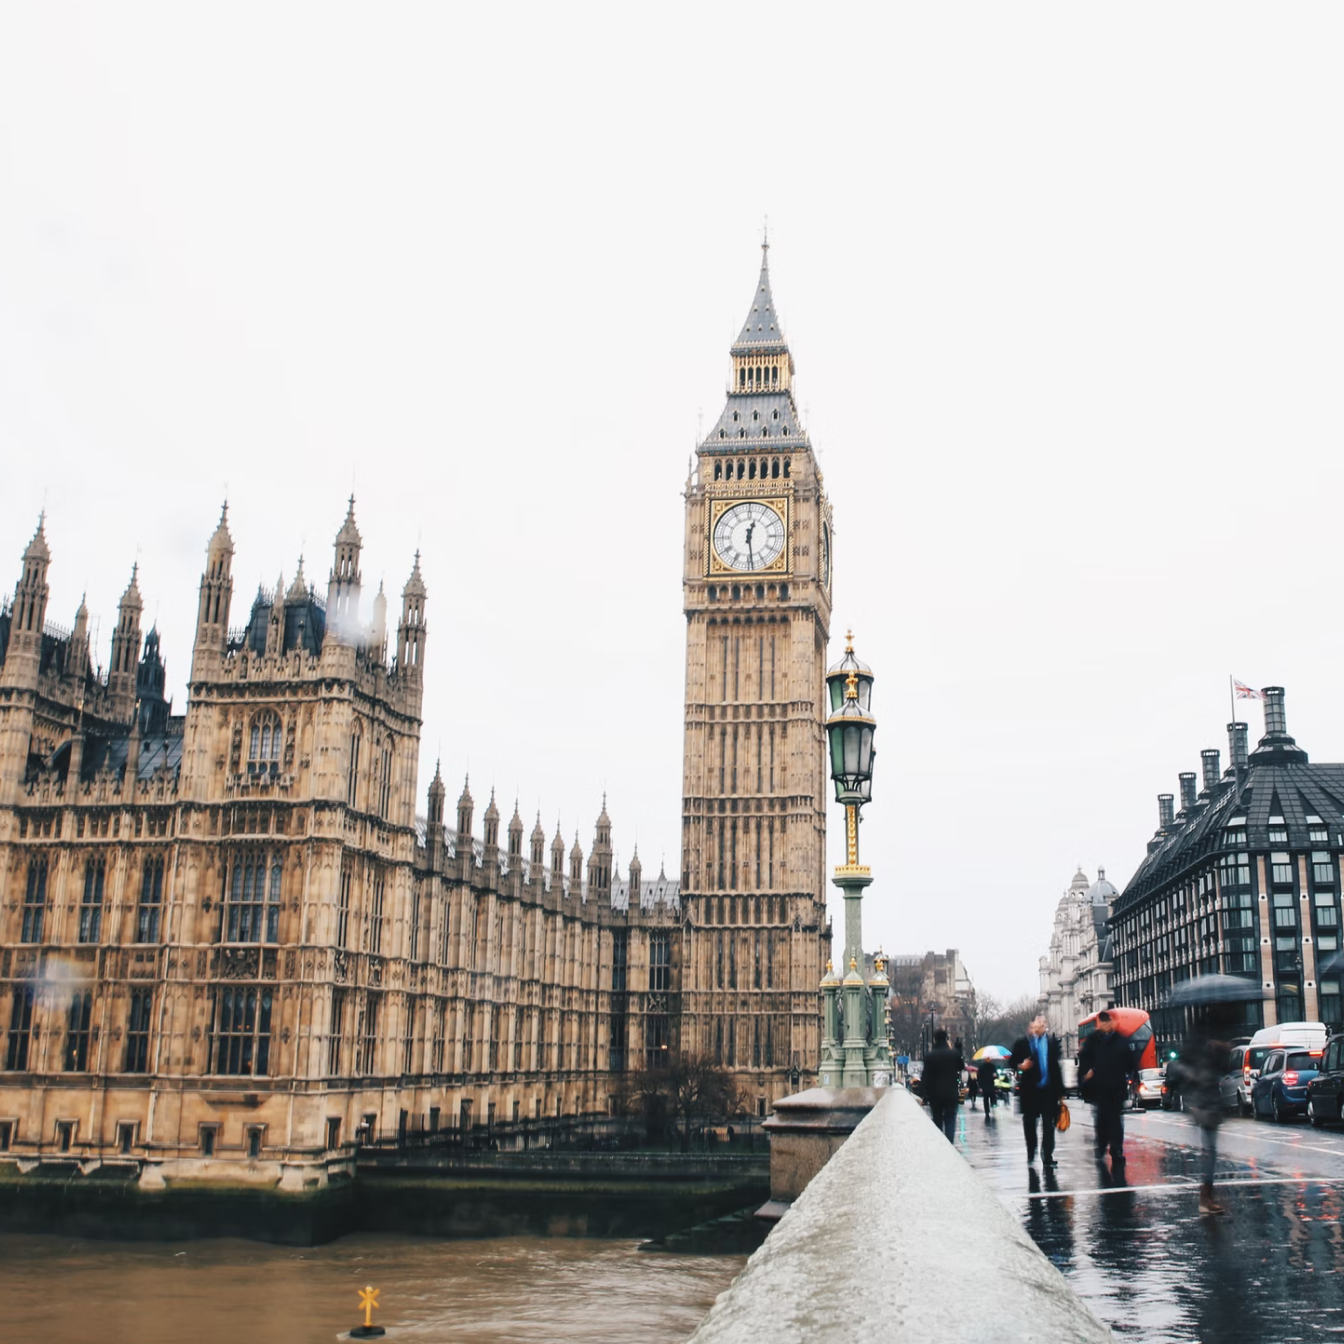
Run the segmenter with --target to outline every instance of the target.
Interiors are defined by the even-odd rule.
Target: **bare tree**
[[[973,1044],[976,1049],[992,1044],[1008,1046],[1025,1033],[1026,1026],[1036,1014],[1038,998],[1031,994],[1021,995],[1006,1004],[990,993],[976,993]]]
[[[662,1132],[669,1122],[676,1131],[683,1151],[688,1150],[692,1133],[696,1127],[729,1120],[743,1111],[743,1104],[732,1074],[705,1053],[674,1049],[660,1068],[637,1070],[625,1076],[617,1093],[617,1104],[625,1115],[643,1115],[649,1137]]]
[[[889,1002],[892,1044],[897,1055],[919,1055],[923,1030],[927,1015],[926,1005],[923,998],[924,976],[923,964],[901,965],[892,967],[889,972],[890,986]]]

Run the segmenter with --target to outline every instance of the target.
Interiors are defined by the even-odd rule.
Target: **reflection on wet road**
[[[1188,1341],[1223,1344],[1334,1339],[1344,1335],[1344,1241],[1339,1215],[1344,1208],[1344,1131],[1313,1129],[1305,1122],[1284,1126],[1230,1117],[1219,1133],[1218,1197],[1229,1212],[1223,1219],[1198,1214],[1199,1136],[1183,1115],[1160,1112],[1126,1115],[1126,1164],[1119,1177],[1094,1160],[1090,1108],[1071,1102],[1074,1126],[1058,1138],[1056,1171],[1027,1168],[1021,1118],[998,1109],[994,1120],[962,1107],[957,1146],[1010,1208],[1019,1213],[1027,1230],[1117,1338],[1142,1337],[1146,1344]]]

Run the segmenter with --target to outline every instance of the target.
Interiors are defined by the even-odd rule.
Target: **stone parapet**
[[[905,1091],[887,1091],[796,1201],[691,1337],[691,1344],[800,1344],[820,1338],[843,1338],[850,1344],[908,1339],[1033,1344],[1042,1340],[1097,1344],[1113,1337],[1071,1290],[1061,1274]],[[970,1303],[993,1303],[989,1311],[965,1309]]]

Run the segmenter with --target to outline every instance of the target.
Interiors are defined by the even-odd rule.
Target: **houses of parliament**
[[[721,416],[700,444],[684,496],[686,661],[681,868],[675,876],[616,872],[606,800],[587,849],[501,813],[492,795],[481,813],[468,786],[452,805],[438,769],[417,808],[421,710],[430,659],[427,586],[416,557],[394,613],[381,589],[367,600],[354,499],[336,535],[325,595],[300,573],[236,610],[227,505],[205,549],[184,714],[173,713],[157,630],[142,631],[141,577],[133,567],[102,672],[82,602],[69,629],[53,624],[47,577],[55,556],[41,519],[0,617],[0,1162],[137,1163],[143,1187],[191,1179],[242,1180],[289,1190],[318,1189],[353,1164],[359,1144],[447,1129],[524,1134],[531,1124],[593,1120],[612,1111],[625,1073],[660,1066],[676,1049],[704,1053],[735,1072],[746,1105],[763,1115],[775,1099],[814,1081],[820,1050],[820,982],[826,961],[824,675],[831,602],[831,512],[792,390],[794,364],[775,311],[765,250]]]

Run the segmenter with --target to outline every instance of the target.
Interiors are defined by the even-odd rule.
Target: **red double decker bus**
[[[1139,1009],[1129,1008],[1112,1008],[1106,1010],[1115,1022],[1117,1033],[1129,1043],[1134,1054],[1136,1070],[1158,1067],[1156,1044],[1148,1012]],[[1094,1014],[1078,1022],[1079,1047],[1096,1029],[1099,1014]]]

